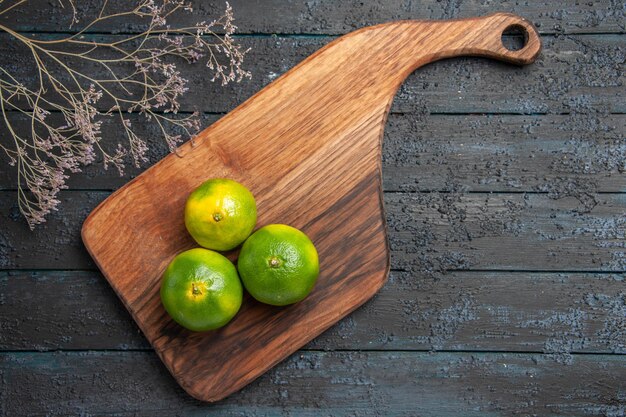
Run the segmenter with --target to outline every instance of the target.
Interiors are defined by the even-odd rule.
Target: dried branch
[[[130,160],[137,167],[147,161],[148,143],[135,132],[127,113],[137,112],[158,126],[169,149],[173,152],[182,140],[193,137],[199,130],[199,114],[195,113],[184,117],[175,116],[180,107],[179,98],[188,90],[187,81],[181,75],[173,61],[181,58],[188,63],[204,62],[212,74],[212,80],[225,85],[251,76],[242,66],[246,52],[232,38],[236,28],[231,7],[227,2],[224,15],[209,23],[201,22],[193,26],[173,28],[166,23],[173,13],[191,11],[191,5],[181,0],[166,0],[158,4],[153,0],[142,0],[133,8],[124,12],[108,13],[106,0],[97,17],[76,33],[60,39],[42,40],[27,36],[0,24],[0,31],[5,31],[26,48],[37,70],[36,85],[27,86],[0,61],[0,110],[9,135],[8,143],[0,142],[0,149],[8,156],[10,164],[17,169],[18,206],[31,228],[45,221],[45,216],[58,207],[57,193],[64,188],[69,173],[75,173],[101,156],[105,169],[113,165],[123,176],[126,161]],[[139,18],[149,23],[145,32],[109,41],[85,40],[84,34],[93,26],[112,19]],[[101,144],[101,129],[104,119],[118,120],[126,135],[124,142],[112,147]],[[26,131],[14,127],[13,115],[27,116],[31,127]],[[23,4],[23,0],[0,10],[0,15]],[[72,24],[78,23],[75,5],[71,0]],[[49,116],[52,112],[60,115],[60,121],[53,122]],[[108,110],[100,110],[108,102]]]

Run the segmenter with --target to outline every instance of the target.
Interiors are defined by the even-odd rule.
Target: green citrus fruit
[[[232,249],[239,245],[250,235],[256,224],[257,216],[256,203],[252,194],[245,186],[231,179],[218,179],[210,179],[202,184],[191,193],[186,202],[184,215],[186,228],[198,244],[209,249],[224,251]]]
[[[317,250],[309,238],[301,231],[293,227],[281,224],[272,224],[261,228],[251,235],[244,243],[241,249],[237,265],[240,276],[248,292],[257,300],[264,303],[279,306],[283,306],[297,302],[305,298],[312,290],[319,274],[319,264]]]
[[[204,331],[216,329],[225,325],[236,315],[242,303],[243,289],[235,267],[227,258],[216,252],[201,248],[196,248],[181,253],[174,258],[164,273],[160,291],[161,299],[166,310],[174,320],[182,326],[193,331]]]

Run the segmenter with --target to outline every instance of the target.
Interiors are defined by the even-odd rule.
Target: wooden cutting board
[[[510,14],[499,13],[479,18],[444,21],[400,21],[364,28],[333,41],[308,58],[187,143],[109,197],[92,212],[83,225],[82,236],[87,249],[175,379],[191,395],[203,401],[216,401],[243,387],[368,300],[385,283],[390,265],[381,186],[381,138],[392,99],[404,79],[415,69],[435,60],[462,55],[484,56],[518,64],[530,64],[540,52],[540,40],[534,27],[526,20]],[[187,195],[197,186],[210,177],[230,177],[250,187],[258,202],[258,227],[271,223],[286,223],[301,229],[311,237],[319,252],[321,275],[311,295],[300,303],[284,308],[265,306],[247,296],[237,317],[221,330],[203,333],[190,333],[171,320],[160,303],[159,290],[162,272],[177,253],[196,246],[184,228],[183,209]],[[509,51],[502,45],[501,34],[512,25],[526,32],[526,45],[519,51]]]

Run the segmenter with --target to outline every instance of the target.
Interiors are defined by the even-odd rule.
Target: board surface
[[[384,219],[381,184],[381,140],[388,110],[399,85],[415,68],[435,60],[460,55],[485,56],[519,64],[531,63],[540,51],[539,37],[530,23],[512,14],[495,14],[481,18],[445,21],[400,21],[361,29],[345,36],[324,47],[179,149],[112,195],[93,211],[82,227],[83,241],[92,257],[174,377],[188,393],[203,401],[216,401],[244,386],[369,299],[385,282],[389,268],[389,252]],[[258,227],[271,223],[286,223],[301,229],[313,239],[320,256],[320,280],[309,297],[294,306],[278,308],[260,304],[247,297],[237,317],[221,330],[205,333],[188,332],[171,320],[160,303],[159,289],[162,272],[177,253],[196,246],[183,225],[183,205],[190,191],[210,177],[230,177],[248,186],[258,200]],[[501,34],[511,26],[521,26],[528,36],[524,48],[511,52],[502,45]]]

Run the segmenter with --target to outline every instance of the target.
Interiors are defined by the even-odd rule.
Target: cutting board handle
[[[526,65],[532,63],[539,54],[541,47],[540,37],[535,27],[527,20],[511,13],[496,13],[482,17],[436,22],[448,36],[443,38],[438,45],[442,50],[433,57],[439,59],[451,56],[467,55],[472,56],[481,56],[500,60],[519,65]],[[518,50],[510,50],[503,45],[502,36],[509,29],[515,29],[524,35],[524,45]],[[433,23],[426,21],[415,21],[414,24],[418,27]]]
[[[429,21],[396,21],[366,28],[352,33],[345,37],[355,36],[355,43],[364,44],[369,40],[374,47],[362,49],[361,63],[365,63],[371,68],[377,65],[387,69],[391,65],[395,65],[397,70],[395,80],[398,86],[414,70],[433,61],[458,56],[477,56],[495,59],[518,65],[525,65],[534,62],[541,49],[541,42],[537,29],[527,20],[511,13],[495,13],[487,16],[453,20]],[[524,35],[524,46],[518,50],[508,50],[502,42],[502,34],[511,29],[515,29]],[[377,45],[387,45],[383,48],[378,48]]]
[[[331,124],[335,135],[340,134],[342,125],[351,126],[366,123],[378,123],[380,127],[371,144],[378,145],[391,103],[398,89],[411,72],[424,65],[441,59],[462,56],[477,56],[495,59],[519,65],[531,64],[541,51],[540,37],[534,26],[527,19],[508,13],[496,13],[486,16],[452,20],[412,20],[396,21],[363,28],[336,39],[309,57],[234,111],[252,112],[252,103],[263,109],[263,115],[285,114],[285,109],[297,109],[296,117],[303,121],[316,120],[317,125],[325,121]],[[524,46],[518,50],[507,50],[502,41],[503,32],[515,27],[526,36]]]
[[[388,110],[398,89],[411,72],[424,65],[442,59],[460,56],[477,56],[495,59],[519,65],[531,64],[541,51],[541,42],[537,29],[527,20],[511,13],[495,13],[486,16],[452,20],[412,20],[394,21],[360,29],[338,38],[313,54],[262,90],[222,120],[198,136],[195,142],[191,141],[179,148],[177,154],[182,157],[197,144],[201,144],[211,131],[220,124],[236,114],[247,118],[251,124],[254,119],[249,116],[263,114],[273,119],[278,113],[282,117],[290,113],[285,109],[297,110],[297,114],[291,116],[303,121],[316,120],[318,124],[323,120],[327,120],[334,125],[335,135],[342,124],[361,123],[366,119],[372,122],[376,119],[382,129],[377,130],[381,137]],[[507,50],[502,41],[502,34],[509,28],[516,28],[526,36],[524,46],[518,50]],[[237,171],[244,167],[237,159],[238,151],[230,155],[230,168]],[[220,146],[214,138],[212,147]],[[337,124],[342,119],[345,123]]]
[[[497,13],[482,18],[485,23],[491,25],[491,32],[484,40],[484,44],[478,43],[477,47],[483,50],[477,54],[489,57],[520,65],[527,65],[533,63],[539,54],[541,47],[541,42],[539,34],[533,24],[527,20],[516,15],[508,13]],[[511,29],[518,29],[524,36],[524,45],[518,50],[510,50],[503,45],[502,40],[502,34]]]

